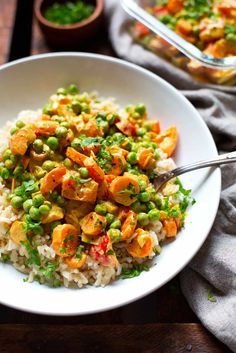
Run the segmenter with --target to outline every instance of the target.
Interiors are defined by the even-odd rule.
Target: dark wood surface
[[[179,353],[185,352],[202,353],[226,353],[230,351],[203,327],[194,313],[190,308],[180,289],[178,276],[163,287],[153,293],[138,301],[114,310],[97,314],[85,316],[64,317],[42,316],[19,311],[0,305],[0,353],[33,353],[42,352],[47,353],[62,352],[71,353],[90,352],[109,353],[138,352]],[[32,15],[33,0],[0,0],[0,64],[26,56],[53,51],[53,49],[48,47]],[[93,52],[107,55],[116,56],[109,41],[106,29],[106,23],[104,27],[93,41],[85,46],[78,48],[79,51]]]

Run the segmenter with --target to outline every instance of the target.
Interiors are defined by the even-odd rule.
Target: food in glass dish
[[[192,200],[190,196],[190,190],[185,190],[178,178],[170,181],[159,192],[155,192],[153,181],[156,175],[175,168],[175,163],[171,157],[175,150],[178,138],[176,126],[172,126],[161,132],[159,119],[147,120],[147,110],[143,104],[131,105],[122,110],[112,98],[100,98],[94,93],[79,93],[77,86],[72,85],[67,89],[61,88],[52,96],[42,110],[20,112],[18,120],[14,123],[9,122],[1,132],[0,195],[1,200],[0,213],[0,260],[11,263],[17,269],[26,274],[29,282],[36,281],[52,286],[81,287],[91,284],[98,286],[104,286],[117,278],[131,278],[152,267],[152,259],[160,253],[162,243],[174,239],[184,224],[187,207]]]
[[[196,46],[204,53],[216,58],[223,58],[236,55],[236,4],[235,0],[221,0],[217,1],[209,0],[158,0],[152,2],[152,6],[144,6],[144,9],[182,37],[187,41]],[[226,70],[212,69],[205,67],[199,62],[195,60],[191,60],[185,56],[163,39],[153,33],[141,23],[136,22],[132,29],[132,33],[135,39],[149,49],[164,56],[177,66],[186,70],[200,80],[204,82],[212,82],[212,83],[233,85],[236,81],[236,70]]]

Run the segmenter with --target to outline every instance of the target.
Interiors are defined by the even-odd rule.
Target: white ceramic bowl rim
[[[218,208],[221,186],[221,174],[218,168],[209,176],[213,179],[214,187],[213,204],[209,214],[209,219],[204,226],[203,233],[193,249],[189,252],[185,253],[178,266],[175,268],[158,284],[151,280],[151,271],[144,274],[147,278],[145,282],[146,286],[142,286],[142,275],[131,280],[126,280],[127,285],[124,285],[124,291],[119,290],[117,282],[105,288],[95,288],[95,294],[106,290],[112,301],[100,302],[96,307],[96,304],[85,306],[85,308],[74,309],[74,311],[68,307],[64,308],[55,307],[51,308],[47,305],[39,304],[29,304],[25,300],[23,304],[18,300],[15,301],[11,296],[3,298],[0,290],[0,302],[11,307],[40,314],[57,315],[76,315],[89,314],[112,309],[124,305],[141,298],[147,295],[166,283],[184,268],[201,247],[207,236],[211,228]],[[100,61],[108,63],[113,63],[124,68],[133,70],[144,75],[148,79],[155,80],[157,84],[169,91],[182,105],[187,107],[194,117],[198,122],[199,127],[204,133],[209,143],[209,148],[211,157],[217,156],[217,150],[212,137],[205,123],[191,104],[184,96],[168,83],[153,73],[141,67],[125,61],[111,57],[101,55],[86,53],[62,52],[64,53],[54,53],[31,56],[5,64],[0,67],[0,72],[11,68],[17,65],[33,61],[42,60],[49,58],[74,58],[91,59],[98,62]],[[55,292],[55,302],[58,292],[62,289],[46,289],[44,293],[51,290]],[[88,289],[78,289],[78,301],[81,293]],[[118,299],[114,294],[117,289],[120,296]],[[88,290],[88,301],[93,298]],[[68,293],[72,290],[63,289],[63,293]],[[136,291],[132,291],[132,284],[134,284]]]

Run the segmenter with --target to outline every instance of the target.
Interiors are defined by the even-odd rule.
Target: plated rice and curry
[[[157,193],[152,183],[156,175],[175,168],[175,163],[171,157],[177,144],[177,131],[175,125],[161,132],[159,119],[148,120],[146,108],[143,104],[131,105],[121,109],[112,98],[100,98],[96,94],[80,93],[74,84],[67,89],[61,88],[53,95],[41,111],[22,111],[15,123],[9,122],[1,132],[0,193],[0,260],[11,264],[20,271],[26,274],[25,281],[36,281],[52,286],[81,287],[88,285],[104,286],[116,279],[133,277],[148,269],[153,263],[152,259],[160,253],[162,243],[175,237],[184,224],[187,207],[191,201],[190,190],[185,190],[178,178],[171,180]]]

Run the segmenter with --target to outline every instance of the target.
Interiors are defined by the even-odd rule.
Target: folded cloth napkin
[[[222,166],[222,176],[223,180],[220,207],[213,227],[206,241],[199,252],[187,267],[181,273],[181,285],[188,302],[201,321],[217,338],[221,340],[232,350],[236,353],[236,220],[236,183],[236,164]],[[135,43],[130,35],[128,30],[131,19],[126,15],[118,0],[106,0],[106,13],[109,24],[109,34],[113,47],[119,56],[153,71],[179,89],[192,103],[198,110],[210,129],[219,150],[223,152],[236,150],[236,87],[222,87],[214,85],[201,84],[194,80],[184,71],[173,66],[169,63]]]

